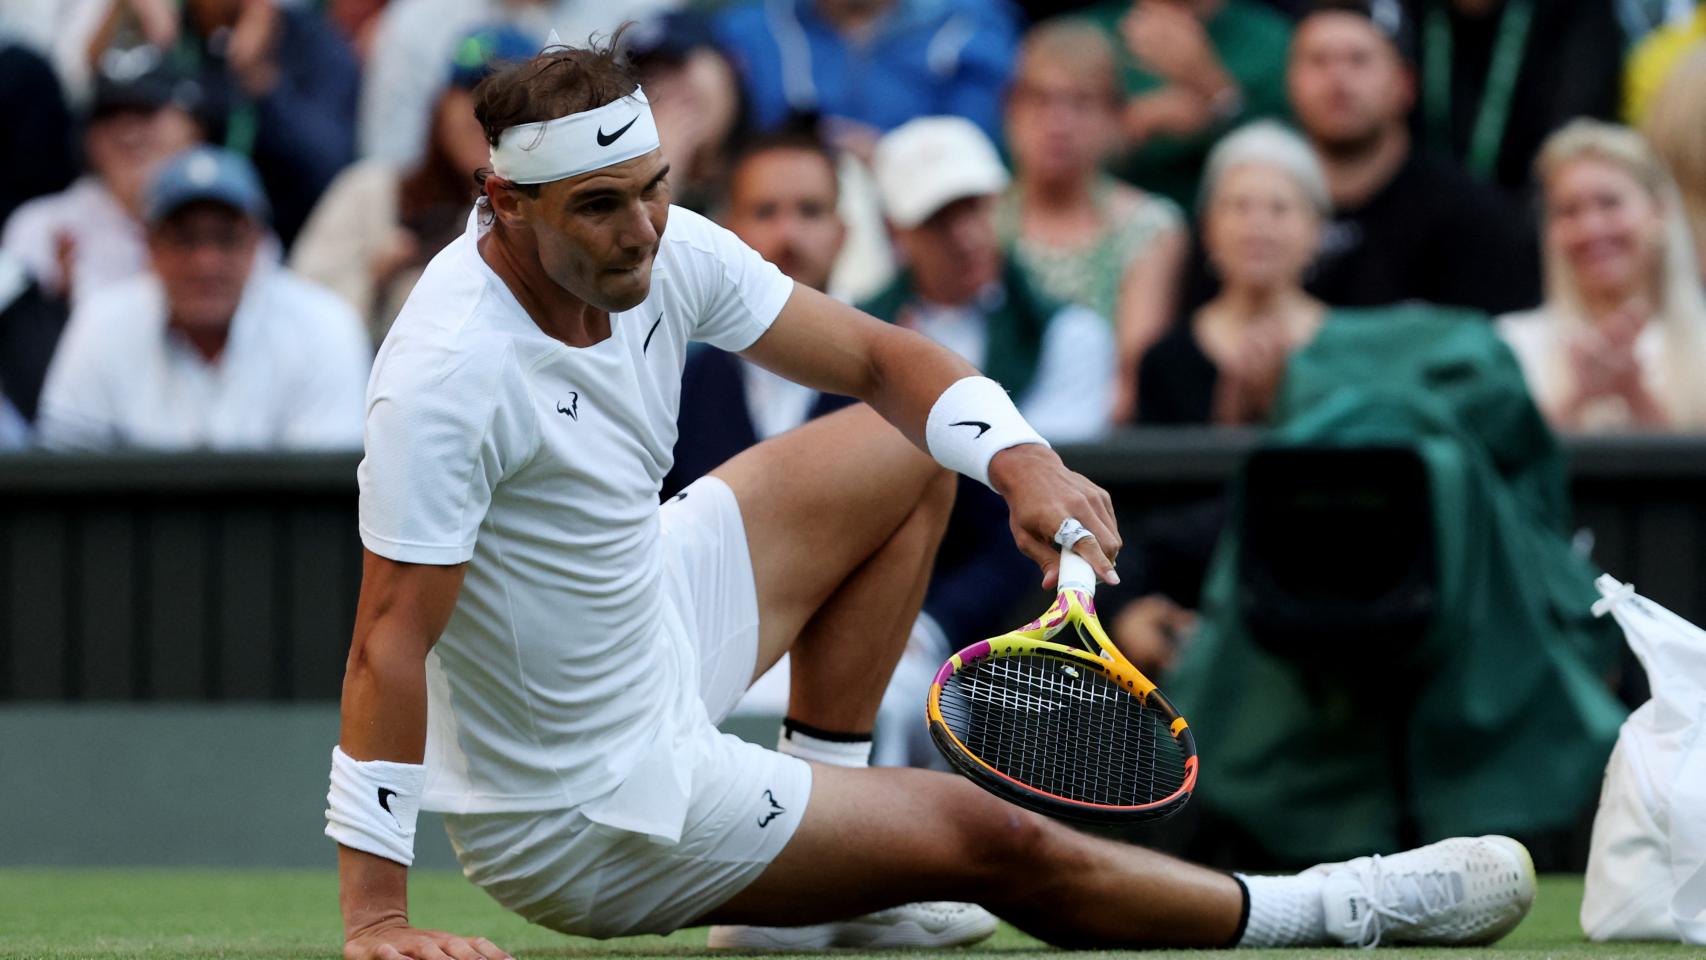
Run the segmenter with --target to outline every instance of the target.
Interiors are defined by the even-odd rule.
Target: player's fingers
[[[423,940],[411,948],[410,955],[418,960],[452,960],[449,954],[444,951],[439,945],[429,940]]]
[[[448,937],[438,942],[438,947],[455,960],[488,960],[479,949],[465,939],[458,937]]]
[[[1098,532],[1098,540],[1110,562],[1115,563],[1123,544],[1110,496],[1103,490],[1097,486],[1091,498],[1095,518],[1107,535]],[[1090,527],[1095,530],[1095,526]]]
[[[369,954],[367,951],[358,949],[353,952],[347,949],[345,954],[348,960],[355,960],[360,957],[370,956],[377,960],[405,960],[405,955],[391,944],[381,944]]]
[[[1111,584],[1120,582],[1114,570],[1114,559],[1121,545],[1118,529],[1096,499],[1085,496],[1076,518],[1092,536],[1073,543],[1072,548],[1091,564],[1099,579]]]
[[[487,960],[513,960],[512,956],[489,940],[483,937],[476,937],[471,941],[480,951]]]
[[[1088,537],[1081,540],[1073,546],[1073,551],[1089,563],[1099,579],[1112,585],[1116,585],[1120,582],[1119,575],[1098,541],[1100,537]]]

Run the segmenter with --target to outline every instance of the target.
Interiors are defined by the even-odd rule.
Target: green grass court
[[[341,954],[333,871],[127,870],[0,869],[0,958],[172,958],[178,960],[230,958],[336,958]],[[487,936],[519,957],[599,957],[704,955],[704,930],[688,930],[667,938],[646,937],[604,942],[568,938],[528,924],[503,911],[454,872],[421,871],[411,878],[412,915],[418,924]],[[1623,958],[1701,956],[1701,948],[1675,944],[1591,945],[1582,939],[1576,919],[1581,893],[1580,877],[1558,876],[1543,879],[1535,910],[1522,927],[1495,948],[1501,960],[1560,957]],[[961,954],[1017,958],[1049,954],[1038,942],[1005,927],[994,939]],[[1240,951],[1239,960],[1252,960],[1268,954],[1293,960],[1326,955],[1353,957],[1352,951]],[[1483,951],[1380,950],[1380,958],[1418,957],[1439,960]],[[1154,952],[1151,957],[1209,956],[1190,952]],[[861,954],[838,953],[848,960]]]

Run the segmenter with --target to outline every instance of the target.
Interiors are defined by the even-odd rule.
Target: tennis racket
[[[969,646],[950,657],[935,677],[928,698],[927,719],[934,742],[955,769],[985,789],[1017,805],[1052,817],[1089,823],[1118,824],[1164,818],[1182,808],[1197,782],[1198,760],[1194,738],[1185,721],[1150,680],[1120,653],[1097,620],[1093,601],[1096,579],[1089,563],[1067,548],[1062,553],[1057,599],[1046,613],[1021,629]],[[1054,642],[1057,637],[1076,641],[1081,647]]]

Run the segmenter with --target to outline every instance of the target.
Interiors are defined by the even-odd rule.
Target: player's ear
[[[500,177],[488,176],[482,186],[489,206],[497,220],[507,227],[521,226],[525,219],[525,215],[522,209],[523,204],[527,197],[516,185]]]

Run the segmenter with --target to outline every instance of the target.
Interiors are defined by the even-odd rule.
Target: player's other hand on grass
[[[1078,541],[1074,549],[1089,562],[1100,580],[1113,584],[1120,582],[1113,565],[1122,544],[1109,495],[1102,488],[1067,468],[1051,448],[1038,444],[1023,444],[1000,451],[989,463],[990,484],[1007,500],[1011,529],[1019,549],[1039,564],[1043,571],[1042,588],[1053,591],[1058,578],[1059,549],[1052,540],[1068,517],[1079,521],[1095,538]]]
[[[487,939],[462,937],[441,931],[416,929],[399,920],[387,920],[353,931],[346,942],[343,953],[345,960],[466,960],[514,960],[510,955]]]

